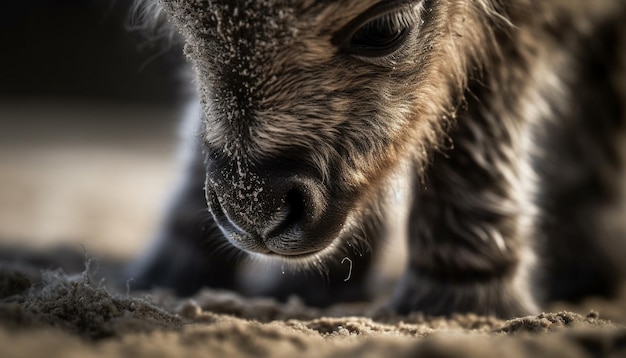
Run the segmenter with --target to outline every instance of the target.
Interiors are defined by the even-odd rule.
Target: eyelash
[[[349,24],[334,40],[335,44],[345,53],[360,57],[385,57],[395,52],[402,44],[413,30],[423,24],[422,15],[425,1],[417,2],[404,0],[398,2],[375,5]]]
[[[382,25],[385,26],[389,26],[396,30],[413,27],[422,23],[421,14],[421,2],[420,5],[416,5],[411,8],[406,7],[392,12],[386,13],[364,24],[365,25],[373,23],[378,26]]]

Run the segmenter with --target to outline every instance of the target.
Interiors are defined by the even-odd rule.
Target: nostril
[[[280,203],[265,227],[266,228],[261,237],[264,243],[269,250],[276,254],[287,256],[300,255],[313,253],[323,249],[334,239],[332,225],[329,231],[325,225],[321,225],[327,212],[323,187],[312,179],[297,177],[283,183],[281,187],[286,189],[277,201]]]
[[[292,189],[287,192],[285,199],[285,205],[288,211],[287,215],[284,221],[283,225],[287,226],[291,226],[296,224],[301,221],[304,217],[306,211],[305,204],[305,195],[301,190],[297,189]]]
[[[306,195],[300,188],[291,188],[283,197],[282,204],[275,214],[271,222],[263,236],[268,239],[280,236],[301,225],[305,218],[307,209],[306,206]]]

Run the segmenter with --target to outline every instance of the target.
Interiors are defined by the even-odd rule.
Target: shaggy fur
[[[169,285],[186,295],[205,285],[237,289],[238,258],[278,259],[297,271],[303,268],[323,273],[318,277],[292,272],[263,287],[260,293],[284,298],[293,292],[302,295],[308,303],[323,305],[338,300],[362,298],[368,268],[384,236],[395,175],[403,175],[411,188],[408,227],[408,265],[388,308],[401,312],[422,311],[431,314],[470,312],[508,317],[536,312],[546,299],[576,298],[589,293],[611,294],[622,278],[618,252],[624,252],[622,165],[621,143],[624,131],[626,4],[612,0],[445,0],[357,0],[335,1],[291,0],[160,0],[159,5],[183,38],[187,55],[195,71],[201,108],[196,118],[199,138],[186,141],[193,147],[188,179],[177,197],[156,247],[137,265],[142,285]],[[380,18],[406,31],[402,43],[383,54],[360,51],[353,41],[359,29]],[[529,284],[546,288],[540,298],[532,295]],[[349,257],[350,267],[339,262]]]

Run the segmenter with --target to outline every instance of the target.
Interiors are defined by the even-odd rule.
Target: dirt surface
[[[0,267],[0,357],[139,356],[269,356],[300,357],[340,356],[344,357],[383,356],[492,357],[513,356],[621,357],[626,355],[626,301],[623,297],[612,300],[591,299],[578,305],[532,317],[524,317],[506,321],[472,315],[457,315],[450,317],[425,317],[419,314],[400,316],[379,314],[374,304],[345,304],[323,309],[307,308],[296,297],[285,303],[263,298],[245,298],[230,292],[204,290],[190,298],[177,298],[165,291],[154,291],[131,294],[106,287],[106,281],[97,278],[99,272],[117,269],[115,263],[98,264],[97,260],[83,258],[79,251],[65,250],[50,250],[41,252],[3,248]],[[58,265],[76,268],[85,262],[87,267],[71,273],[58,269],[41,269]]]

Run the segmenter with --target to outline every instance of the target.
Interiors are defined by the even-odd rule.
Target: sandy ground
[[[445,318],[417,314],[399,317],[377,313],[376,304],[339,305],[322,310],[307,307],[295,298],[282,304],[269,299],[248,299],[229,292],[205,290],[190,298],[181,299],[161,290],[129,294],[123,289],[110,289],[100,278],[117,269],[144,247],[155,227],[169,186],[175,181],[175,109],[97,103],[72,103],[46,100],[32,102],[0,101],[0,357],[185,356],[280,356],[290,357],[351,356],[498,357],[507,356],[626,357],[626,294],[611,300],[594,298],[575,304],[555,303],[542,315],[505,321],[487,317],[461,315]]]

